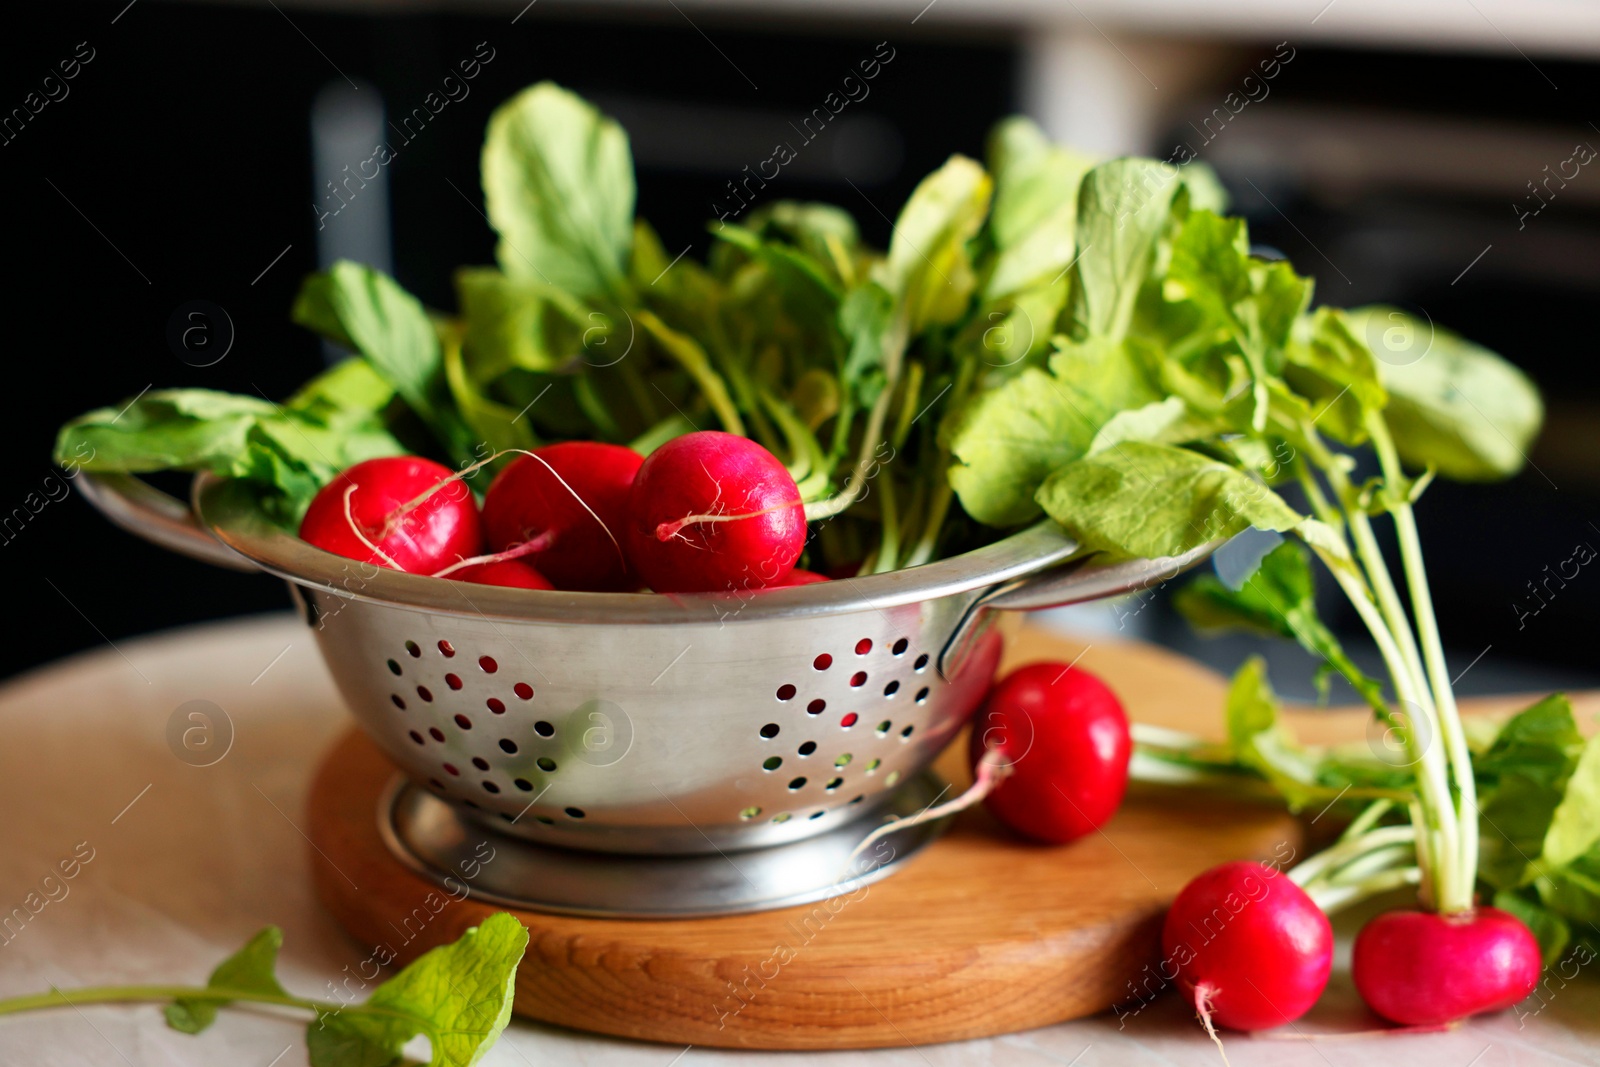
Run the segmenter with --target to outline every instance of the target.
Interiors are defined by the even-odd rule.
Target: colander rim
[[[262,569],[296,585],[351,599],[433,614],[452,614],[506,621],[606,624],[721,624],[888,609],[991,588],[1049,569],[1079,554],[1079,546],[1057,523],[1047,518],[995,542],[952,557],[888,573],[783,588],[727,593],[665,594],[523,590],[442,580],[360,563],[313,546],[272,523],[237,481],[202,472],[193,479],[190,503],[200,527],[225,546]]]

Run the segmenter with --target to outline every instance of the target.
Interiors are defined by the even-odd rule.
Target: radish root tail
[[[411,512],[425,503],[446,486],[461,481],[496,459],[510,452],[523,452],[523,450],[511,449],[497,452],[442,479],[417,496],[395,509],[386,516],[383,532],[384,537]]]
[[[1210,1008],[1211,988],[1203,983],[1195,988],[1195,1006],[1196,1012],[1206,1032],[1215,1045],[1225,1067],[1231,1067],[1224,1045],[1212,1021]]]
[[[703,523],[729,522],[756,518],[798,506],[802,506],[799,500],[777,504],[754,512],[735,514],[692,514],[671,522],[664,522],[657,525],[654,536],[660,541],[665,542],[678,535],[684,527]]]
[[[847,869],[876,842],[892,834],[928,822],[944,818],[966,809],[982,801],[1002,781],[1011,774],[1012,764],[1003,761],[998,749],[990,747],[977,763],[974,784],[960,795],[942,804],[932,805],[913,815],[902,818],[895,818],[874,829],[852,851],[844,863]]]
[[[544,458],[528,450],[512,448],[497,451],[482,460],[478,461],[443,479],[415,498],[398,508],[386,518],[385,533],[414,509],[420,506],[445,486],[464,479],[495,460],[507,454],[519,454],[537,460],[601,527],[626,566],[626,559],[620,544],[610,529],[594,510]]]
[[[541,551],[554,542],[554,535],[547,531],[534,538],[522,542],[500,552],[464,558],[433,573],[433,577],[448,577],[453,573],[472,566],[496,563],[515,559]]]
[[[352,508],[352,497],[358,486],[352,483],[347,487],[343,496],[343,510],[344,516],[351,531],[367,548],[392,569],[403,570],[395,560],[381,550],[366,534],[354,520]]]
[[[627,561],[619,542],[605,523],[589,504],[575,491],[547,461],[531,452],[523,452],[543,465],[551,474],[572,496],[600,526],[613,545],[619,557],[626,568]]]

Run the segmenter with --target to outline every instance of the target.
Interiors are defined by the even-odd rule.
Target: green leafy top
[[[586,298],[622,296],[632,244],[635,191],[632,161],[626,132],[582,98],[548,81],[528,88],[499,107],[491,117],[482,156],[483,183],[487,213],[500,238],[496,256],[503,271],[511,277],[536,279],[547,285]]]
[[[1101,162],[1051,143],[1033,122],[1015,117],[995,126],[983,164],[955,155],[921,182],[897,214],[887,250],[867,248],[851,215],[835,206],[774,200],[714,224],[707,260],[667,249],[636,210],[631,154],[622,128],[572,92],[544,81],[503,102],[489,121],[481,161],[486,214],[498,237],[497,266],[458,270],[456,315],[428,311],[393,280],[360,264],[340,263],[306,280],[293,309],[295,320],[358,355],[370,373],[327,383],[325,399],[306,407],[188,391],[149,394],[126,411],[97,410],[63,428],[56,452],[92,471],[211,470],[259,485],[272,515],[293,523],[318,487],[350,461],[403,450],[429,452],[455,465],[552,440],[589,437],[649,449],[681,432],[716,427],[754,437],[786,462],[819,529],[807,565],[884,571],[976,545],[1048,514],[1089,547],[1114,555],[1170,554],[1253,524],[1292,532],[1323,554],[1342,555],[1326,517],[1283,500],[1271,486],[1299,476],[1292,465],[1262,465],[1284,445],[1304,461],[1371,440],[1373,420],[1386,428],[1400,462],[1455,478],[1501,477],[1516,470],[1542,414],[1531,384],[1496,356],[1437,329],[1425,356],[1408,363],[1390,335],[1424,327],[1388,309],[1308,311],[1313,286],[1286,263],[1252,256],[1244,221],[1226,217],[1220,185],[1205,167],[1129,158]],[[1427,477],[1387,490],[1414,499]],[[471,479],[480,488],[499,463]]]
[[[0,1015],[41,1008],[139,1000],[170,1001],[163,1010],[170,1026],[185,1033],[198,1034],[215,1023],[219,1008],[235,1003],[258,1003],[312,1012],[306,1033],[311,1067],[388,1067],[402,1063],[403,1046],[419,1035],[427,1038],[431,1049],[430,1067],[469,1067],[480,1062],[507,1026],[512,1010],[517,967],[526,949],[529,933],[513,915],[504,912],[491,915],[478,926],[466,929],[456,941],[429,950],[375,987],[364,1003],[319,1001],[295,996],[283,988],[274,973],[283,933],[275,926],[265,927],[213,971],[205,987],[129,986],[80,989],[68,997],[59,991],[0,1000]]]

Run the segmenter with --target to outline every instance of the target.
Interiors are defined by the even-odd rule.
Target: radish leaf
[[[482,154],[482,174],[487,214],[500,239],[496,256],[506,275],[533,279],[585,298],[608,297],[619,299],[625,295],[628,257],[632,245],[635,184],[627,135],[620,126],[577,95],[546,80],[528,88],[497,108],[491,117]]]
[[[1094,162],[1090,157],[1053,144],[1032,120],[1015,116],[999,123],[989,135],[987,160],[996,185],[989,227],[995,253],[983,290],[985,300],[995,300],[1055,279],[1069,266],[1075,253],[1078,188]]]
[[[1294,529],[1305,520],[1277,494],[1234,467],[1189,450],[1140,442],[1130,442],[1073,461],[1055,471],[1038,491],[1037,500],[1085,549],[1122,557],[1163,557],[1176,555],[1251,527],[1281,532]]]
[[[268,926],[259,931],[244,947],[224,961],[212,973],[207,984],[208,988],[256,993],[274,997],[288,997],[287,993],[278,982],[274,973],[278,951],[282,943],[282,932],[277,926]],[[214,1022],[219,1008],[227,1005],[228,1001],[198,1000],[179,998],[165,1008],[164,1013],[170,1026],[185,1033],[200,1033]]]
[[[1392,359],[1376,363],[1390,400],[1383,413],[1402,459],[1416,468],[1433,467],[1446,477],[1466,481],[1497,480],[1520,471],[1543,418],[1543,403],[1536,388],[1525,374],[1497,355],[1427,321],[1418,320],[1393,309],[1375,306],[1348,312],[1354,333],[1371,338],[1398,331],[1406,336],[1390,345]]]

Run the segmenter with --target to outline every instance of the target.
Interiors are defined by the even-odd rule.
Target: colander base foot
[[[462,817],[452,806],[396,775],[380,798],[377,815],[379,833],[390,852],[410,869],[434,880],[455,896],[466,894],[485,902],[559,914],[621,918],[688,918],[764,911],[846,895],[889,874],[942,832],[948,819],[917,825],[882,840],[846,867],[851,851],[889,816],[906,817],[933,804],[945,786],[932,772],[910,778],[884,802],[860,818],[825,833],[788,844],[752,850],[699,855],[645,856],[564,849],[531,843]]]

